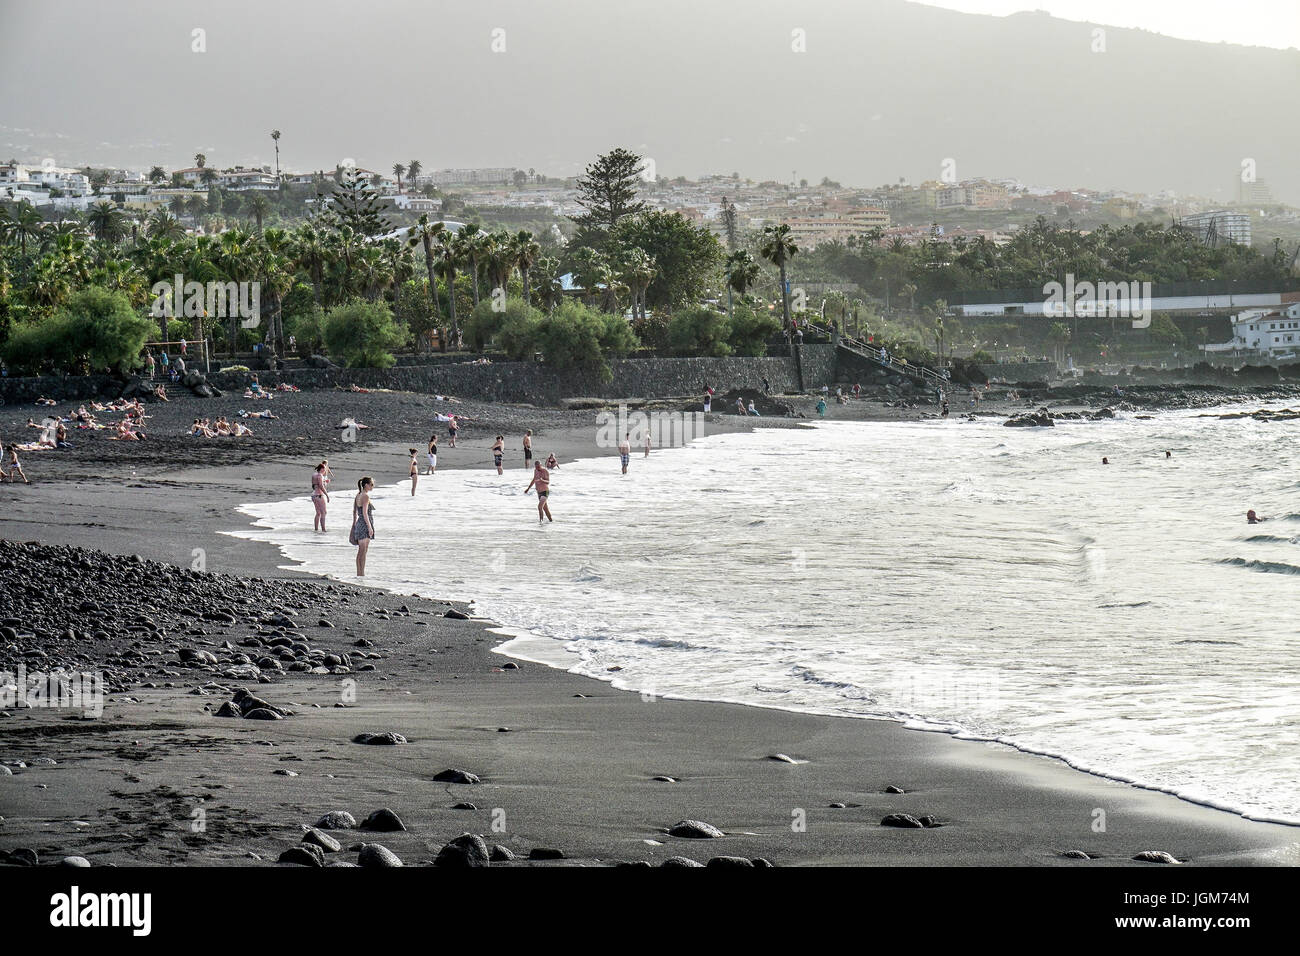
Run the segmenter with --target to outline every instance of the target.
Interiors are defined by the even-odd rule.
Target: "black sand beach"
[[[306,494],[311,465],[328,456],[336,476],[334,515],[344,514],[358,475],[394,482],[405,474],[406,447],[423,445],[436,404],[430,396],[320,392],[285,395],[269,405],[282,419],[253,423],[254,439],[190,439],[179,435],[191,419],[251,407],[247,399],[181,400],[149,407],[152,438],[139,444],[73,436],[77,449],[23,456],[32,486],[0,484],[2,537],[0,671],[68,666],[112,675],[102,718],[86,720],[65,710],[7,708],[0,721],[0,848],[10,862],[81,857],[93,864],[271,865],[330,811],[347,811],[359,822],[384,807],[397,813],[405,831],[328,831],[343,847],[320,858],[356,862],[360,843],[381,843],[408,865],[434,860],[450,839],[472,832],[523,861],[536,851],[557,850],[571,863],[759,858],[779,865],[1002,864],[1159,866],[1131,860],[1142,851],[1162,851],[1192,866],[1300,863],[1300,830],[1261,823],[1072,770],[1060,762],[875,721],[820,717],[725,704],[653,699],[493,652],[500,641],[487,622],[446,616],[452,605],[319,580],[286,568],[275,548],[223,534],[247,524],[237,505]],[[441,427],[439,468],[490,467],[488,448],[498,429],[506,434],[511,466],[524,475],[517,449],[523,427],[535,429],[538,451],[569,459],[613,452],[594,447],[593,413],[465,404],[453,408],[473,419],[452,451]],[[267,719],[215,716],[242,688],[269,706]],[[0,416],[6,444],[44,410],[6,407]],[[724,834],[710,839],[669,836],[665,831],[684,820],[703,821]],[[342,443],[334,426],[347,415],[372,426],[357,444]],[[858,415],[920,417],[935,409],[883,409],[876,404]],[[354,743],[361,734],[402,734],[405,744]],[[937,826],[881,826],[890,814],[906,814]],[[477,784],[437,780],[446,770],[469,771]],[[716,428],[751,427],[732,416],[717,416]],[[1105,832],[1093,829],[1098,808],[1105,810]],[[199,548],[206,571],[191,571]]]

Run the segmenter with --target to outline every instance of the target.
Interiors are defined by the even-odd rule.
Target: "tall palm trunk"
[[[471,255],[470,259],[473,276],[473,299],[474,307],[477,311],[480,301],[479,270],[478,259],[476,255]]]
[[[780,276],[781,292],[783,307],[784,327],[788,330],[791,326],[790,305],[789,301],[787,276],[785,263],[783,260],[780,266]]]
[[[448,269],[447,283],[449,295],[449,313],[451,328],[451,338],[454,345],[459,345],[460,337],[460,332],[456,313],[455,294],[455,289],[456,269],[453,267]]]
[[[531,305],[530,283],[529,268],[522,266],[520,267],[523,289],[523,294],[525,305]]]

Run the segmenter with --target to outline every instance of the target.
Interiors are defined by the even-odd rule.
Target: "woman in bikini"
[[[321,462],[316,466],[311,479],[311,497],[315,510],[314,531],[324,533],[326,529],[326,506],[329,499],[327,488],[327,480],[324,473],[326,468],[325,462]]]
[[[419,470],[417,452],[417,448],[409,448],[410,459],[408,472],[411,482],[411,494],[413,497],[416,493],[416,487],[418,482]]]
[[[497,435],[491,450],[498,475],[503,475],[503,470],[502,466],[504,451],[504,437],[501,435]]]
[[[357,575],[361,577],[365,576],[365,566],[369,543],[375,536],[373,521],[374,508],[370,501],[369,495],[374,485],[373,480],[367,476],[358,480],[358,494],[354,500],[352,528],[350,534],[350,540],[358,549],[356,559]]]
[[[437,460],[437,437],[435,433],[430,436],[427,448],[427,457],[429,468],[428,474],[432,475],[436,472]]]

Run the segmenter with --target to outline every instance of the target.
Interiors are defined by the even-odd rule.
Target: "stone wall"
[[[328,388],[336,386],[392,389],[513,403],[553,404],[570,397],[621,398],[660,398],[698,395],[706,381],[720,393],[735,388],[760,388],[765,377],[774,391],[794,391],[798,388],[795,360],[787,357],[667,358],[628,359],[611,362],[612,381],[605,383],[570,373],[558,373],[537,362],[497,362],[490,364],[457,364],[399,365],[389,369],[337,369],[291,368],[276,372],[258,371],[259,381],[267,387],[284,382],[304,388]],[[64,401],[120,394],[123,383],[103,375],[79,377],[0,378],[0,396],[8,403],[30,403],[42,395]],[[835,382],[836,360],[834,347],[827,345],[801,346],[805,388],[812,389]],[[251,377],[249,372],[214,373],[208,380],[223,390],[242,391]]]
[[[398,366],[388,369],[289,369],[278,372],[258,372],[260,382],[268,387],[281,382],[312,388],[356,385],[367,388],[383,388],[513,403],[553,404],[564,398],[580,397],[611,398],[657,398],[693,396],[701,392],[706,381],[720,393],[733,388],[761,388],[765,376],[774,391],[793,391],[797,389],[796,365],[791,357],[732,357],[724,358],[663,358],[615,360],[611,364],[612,380],[606,384],[574,373],[557,373],[543,364],[530,362],[498,362],[490,364],[447,364],[423,366]],[[832,346],[802,346],[806,388],[834,382],[835,354]],[[220,388],[243,390],[250,373],[216,373],[209,379]]]

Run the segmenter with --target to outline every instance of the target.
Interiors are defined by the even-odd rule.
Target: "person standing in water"
[[[323,461],[316,466],[311,479],[312,492],[311,496],[315,510],[314,531],[325,533],[326,529],[326,506],[329,499],[325,472],[328,465]]]
[[[375,537],[373,518],[374,508],[370,501],[369,495],[374,485],[373,479],[367,476],[358,480],[358,492],[353,505],[353,520],[349,539],[358,549],[356,559],[357,576],[361,577],[365,576],[365,567],[369,544]]]
[[[648,428],[645,432],[643,444],[644,452],[643,458],[648,458],[652,445],[650,431]]]
[[[418,482],[419,470],[417,452],[417,448],[410,448],[409,476],[411,481],[411,494],[413,497],[416,493],[416,487]]]
[[[538,497],[538,509],[539,523],[544,518],[549,521],[553,521],[549,508],[549,483],[550,473],[539,460],[535,465],[532,479],[525,491],[525,495],[536,485]]]
[[[620,443],[618,447],[621,463],[622,474],[626,475],[628,469],[630,458],[630,432],[628,432]]]
[[[504,438],[503,435],[498,434],[492,447],[492,453],[495,465],[498,475],[503,475]]]
[[[532,434],[531,430],[526,430],[523,440],[523,448],[525,464],[526,469],[532,462],[533,455],[532,448]]]
[[[449,416],[448,428],[449,434],[449,444],[451,448],[456,448],[456,438],[459,426],[457,420],[457,416],[453,414]]]
[[[436,472],[437,460],[437,436],[434,432],[430,437],[427,448],[427,457],[429,468],[428,474],[432,475]]]

